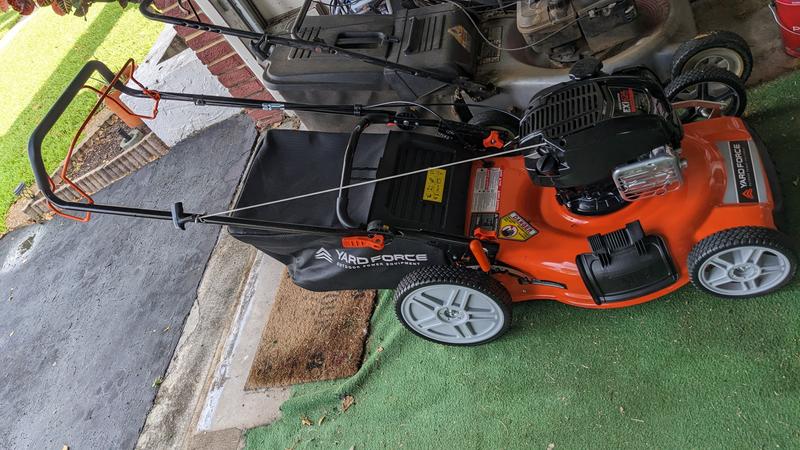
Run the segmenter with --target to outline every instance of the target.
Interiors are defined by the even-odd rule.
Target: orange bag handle
[[[78,142],[79,138],[90,121],[95,115],[105,99],[109,99],[130,114],[143,119],[154,119],[158,114],[158,108],[161,98],[159,92],[145,88],[133,75],[135,64],[133,59],[128,59],[112,80],[102,91],[86,84],[81,89],[87,89],[99,94],[99,98],[77,131],[72,140],[59,177],[77,192],[89,204],[94,204],[94,199],[69,178],[68,172],[73,154]],[[137,84],[141,89],[143,93],[154,100],[154,106],[150,115],[134,114],[128,107],[115,98],[109,96],[117,82],[121,79],[127,68],[128,72],[127,78]],[[61,217],[85,223],[91,220],[91,212],[87,212],[84,216],[77,216],[63,212],[56,207],[48,200],[47,205],[52,212]],[[51,188],[55,192],[55,182],[49,177]]]

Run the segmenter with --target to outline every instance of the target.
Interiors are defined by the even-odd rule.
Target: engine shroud
[[[589,215],[606,214],[627,205],[611,175],[622,166],[647,160],[659,148],[678,149],[684,132],[660,85],[648,77],[631,75],[607,75],[594,78],[566,82],[547,89],[532,98],[521,122],[521,145],[544,144],[526,155],[526,167],[534,183],[538,185],[557,188],[559,201],[576,213]]]

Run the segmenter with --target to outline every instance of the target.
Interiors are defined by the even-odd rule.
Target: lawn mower
[[[639,65],[648,66],[663,84],[692,69],[712,65],[726,69],[747,80],[754,60],[746,42],[734,32],[720,31],[697,36],[689,0],[519,0],[514,3],[494,0],[385,0],[389,14],[353,15],[309,15],[315,5],[323,9],[350,11],[349,1],[331,0],[330,8],[315,0],[306,0],[295,19],[286,27],[265,32],[235,29],[200,22],[198,14],[184,18],[170,17],[152,10],[152,0],[144,0],[139,7],[142,13],[152,20],[236,37],[252,43],[251,47],[264,66],[263,79],[266,86],[289,102],[313,104],[374,104],[397,101],[425,102],[441,116],[467,122],[475,116],[481,122],[483,109],[469,106],[475,103],[509,109],[517,113],[522,112],[533,94],[554,84],[569,80],[570,67],[580,59],[590,57],[602,60],[608,71]],[[350,131],[357,120],[302,111],[297,115],[309,129],[320,131]],[[370,130],[387,131],[378,125]]]
[[[191,223],[227,225],[232,235],[286,264],[295,283],[310,290],[395,289],[397,316],[405,326],[419,336],[445,345],[476,345],[494,340],[510,327],[513,301],[554,300],[575,306],[599,309],[627,307],[659,298],[690,282],[703,291],[729,299],[764,295],[786,285],[795,274],[797,259],[789,239],[777,229],[781,201],[775,172],[764,145],[738,116],[747,102],[741,80],[727,71],[711,66],[687,73],[690,82],[663,88],[652,71],[641,66],[604,74],[601,61],[586,58],[572,67],[572,79],[534,94],[519,119],[499,110],[494,121],[473,125],[389,105],[313,105],[154,91],[126,86],[103,63],[87,63],[33,133],[28,151],[38,186],[56,211],[110,214],[168,220],[181,230]],[[55,195],[41,156],[42,140],[69,103],[95,72],[109,82],[104,94],[114,88],[132,96],[205,105],[298,110],[359,118],[351,133],[269,129],[255,151],[234,208],[220,212],[189,213],[177,202],[169,211],[66,201]],[[391,128],[388,134],[364,133],[374,123]],[[719,101],[697,99],[713,91]]]

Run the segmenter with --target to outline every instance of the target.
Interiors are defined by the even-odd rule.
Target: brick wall
[[[176,31],[202,62],[229,92],[232,96],[263,100],[274,100],[261,83],[256,75],[246,66],[244,61],[222,35],[176,26]],[[255,123],[258,129],[262,130],[271,125],[279,122],[284,118],[281,111],[248,110],[245,111]],[[187,13],[180,8],[176,0],[155,0],[155,5],[166,15],[183,18],[195,18],[191,12]],[[199,14],[201,22],[210,22],[209,18],[203,13],[197,4],[192,2]]]

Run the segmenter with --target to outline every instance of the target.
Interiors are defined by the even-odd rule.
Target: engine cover
[[[559,84],[543,91],[531,100],[521,123],[521,145],[544,143],[526,156],[526,166],[534,184],[558,188],[561,201],[580,213],[593,214],[608,212],[630,200],[618,187],[611,175],[616,172],[620,186],[624,175],[633,173],[625,167],[657,157],[660,167],[667,166],[665,158],[673,158],[673,166],[679,169],[677,155],[683,131],[659,85],[649,78],[625,75],[621,76],[603,76]],[[670,150],[661,152],[653,152],[661,148]],[[655,175],[663,178],[662,171]],[[665,178],[671,182],[675,177]]]

